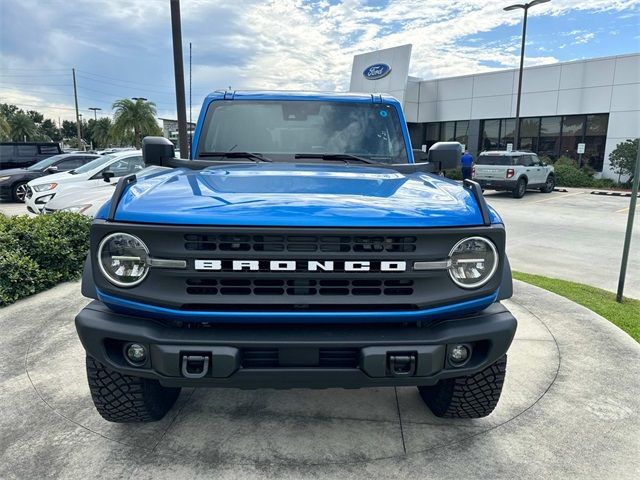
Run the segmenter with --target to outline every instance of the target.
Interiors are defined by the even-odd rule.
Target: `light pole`
[[[524,4],[515,4],[504,8],[503,11],[510,11],[520,9],[524,9],[524,16],[522,36],[521,55],[520,59],[519,76],[516,111],[514,142],[514,150],[518,150],[519,146],[520,122],[520,114],[521,94],[523,74],[523,68],[525,48],[526,30],[527,25],[528,9],[536,5],[549,2],[551,0],[534,0]]]
[[[187,131],[184,72],[183,59],[180,8],[180,4],[179,0],[170,0],[170,5],[173,47],[174,67],[178,129],[178,133],[179,147],[181,158],[187,158],[188,152],[188,144]]]
[[[632,234],[638,193],[640,186],[640,141],[639,139],[635,168],[628,218],[621,265],[616,300],[618,303],[622,303],[623,297],[626,273]]]
[[[94,121],[97,121],[97,111],[103,110],[99,107],[89,107],[88,109],[93,111],[94,113]]]

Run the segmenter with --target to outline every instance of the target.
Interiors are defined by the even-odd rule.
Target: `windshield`
[[[100,166],[105,164],[114,159],[117,156],[114,154],[110,154],[108,155],[104,155],[91,161],[72,171],[69,173],[76,174],[81,174],[89,172]]]
[[[54,155],[56,156],[49,157],[34,164],[27,168],[27,170],[32,171],[41,171],[51,165],[55,162],[68,156],[66,154]]]
[[[477,165],[514,165],[514,160],[520,157],[497,154],[484,154],[479,156],[476,162]]]
[[[233,101],[215,101],[209,107],[200,138],[196,159],[206,152],[247,152],[263,154],[274,160],[283,161],[294,161],[296,153],[301,159],[297,162],[303,162],[305,153],[313,156],[349,154],[384,163],[402,164],[408,162],[404,139],[397,111],[392,105],[348,102],[330,102],[295,100],[291,101],[259,101],[237,100]]]

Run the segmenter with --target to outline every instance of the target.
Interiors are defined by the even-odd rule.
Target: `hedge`
[[[9,217],[0,214],[0,306],[5,306],[27,296],[49,288],[61,282],[77,279],[81,274],[89,244],[89,232],[91,219],[79,214],[62,212],[51,215],[41,215],[36,217],[20,216]]]

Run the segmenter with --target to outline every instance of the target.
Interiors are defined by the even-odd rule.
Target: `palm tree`
[[[9,124],[5,118],[4,116],[0,115],[0,141],[4,141],[12,139],[11,138],[11,129]]]
[[[98,119],[93,126],[92,134],[92,138],[94,142],[97,146],[104,147],[108,147],[112,140],[111,130],[113,126],[111,119],[107,117],[103,117]]]
[[[156,113],[155,103],[139,99],[133,101],[129,99],[122,99],[114,102],[113,107],[115,111],[113,128],[113,132],[117,137],[124,138],[133,137],[134,144],[136,148],[140,148],[143,137],[149,135],[159,135],[160,129],[155,119]]]
[[[10,120],[12,139],[15,141],[22,141],[32,139],[36,135],[37,131],[35,124],[31,117],[23,113],[16,113]]]

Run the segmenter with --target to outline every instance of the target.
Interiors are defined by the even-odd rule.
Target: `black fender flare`
[[[84,297],[91,298],[97,300],[98,298],[92,270],[92,265],[90,253],[88,253],[85,260],[84,268],[81,281],[81,293]]]
[[[496,301],[507,299],[512,297],[513,293],[513,287],[512,274],[509,261],[507,256],[505,255],[503,264],[502,275],[498,296]]]

